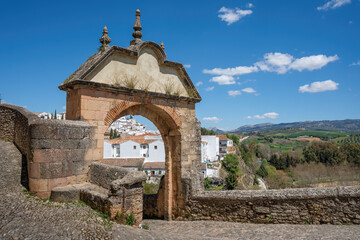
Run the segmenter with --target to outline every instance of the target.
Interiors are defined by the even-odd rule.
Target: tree
[[[110,139],[113,139],[113,129],[111,127],[110,134]]]
[[[225,180],[226,182],[227,189],[231,190],[235,188],[238,184],[237,178],[237,174],[239,170],[239,162],[238,157],[234,154],[227,154],[222,162],[222,166],[228,174]]]
[[[240,141],[239,143],[239,137],[237,135],[233,134],[232,135],[226,134],[227,138],[231,139],[232,140],[234,144],[239,145]]]
[[[227,189],[231,190],[235,189],[235,188],[238,184],[237,177],[236,173],[229,172],[225,180],[226,182]]]
[[[236,174],[239,170],[239,162],[238,157],[234,154],[227,154],[223,160],[222,162],[222,166],[226,171],[230,173],[231,172]]]
[[[205,128],[201,128],[201,135],[216,135],[216,134],[213,130],[209,130]]]
[[[54,119],[57,119],[57,113],[55,108]]]
[[[360,144],[354,143],[356,144],[345,143],[340,147],[340,151],[346,156],[346,160],[349,162],[355,163],[356,164],[360,164]]]

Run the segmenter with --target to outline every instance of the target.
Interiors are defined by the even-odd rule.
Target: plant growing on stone
[[[134,75],[130,76],[125,74],[123,77],[122,82],[124,86],[128,88],[135,89],[138,83],[138,80],[136,76]]]
[[[174,85],[170,80],[169,78],[165,83],[162,84],[162,87],[165,94],[171,95],[173,93],[174,89]]]
[[[190,98],[195,98],[196,97],[196,93],[195,89],[194,89],[191,87],[187,87],[186,90]]]
[[[135,219],[133,213],[131,213],[126,216],[126,220],[125,224],[128,225],[132,226],[134,223]]]
[[[141,82],[141,84],[140,89],[144,91],[149,91],[150,87],[150,86],[154,81],[155,80],[151,77],[150,77],[145,80]]]

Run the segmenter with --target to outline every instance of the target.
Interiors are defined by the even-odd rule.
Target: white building
[[[115,130],[122,135],[128,135],[135,136],[142,135],[146,133],[154,133],[159,134],[159,132],[157,131],[146,130],[146,126],[143,125],[137,122],[136,121],[135,119],[131,118],[121,117],[115,121],[110,125],[109,129]]]
[[[161,135],[147,133],[145,134],[130,136],[123,136],[119,138],[109,140],[105,138],[104,145],[104,160],[115,159],[127,159],[127,164],[129,165],[128,161],[132,159],[143,159],[143,170],[147,175],[149,177],[157,177],[165,173],[165,154],[164,143],[162,140]],[[216,162],[223,159],[227,153],[234,153],[233,141],[229,139],[224,135],[210,135],[201,137],[201,162],[207,164],[202,164],[202,170],[205,177],[218,177],[218,169],[212,166],[211,162]],[[135,167],[139,168],[139,166],[132,166]],[[152,181],[152,178],[147,179]]]

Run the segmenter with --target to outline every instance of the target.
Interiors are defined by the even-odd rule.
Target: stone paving
[[[156,239],[262,239],[270,240],[275,239],[360,239],[360,225],[285,225],[244,224],[229,222],[201,221],[186,222],[176,221],[170,222],[159,220],[144,220],[144,224],[149,226],[149,230],[126,226],[110,222],[102,215],[81,203],[58,203],[42,200],[32,196],[20,186],[21,162],[21,155],[13,144],[0,141],[0,239],[25,239],[29,240],[42,239]]]

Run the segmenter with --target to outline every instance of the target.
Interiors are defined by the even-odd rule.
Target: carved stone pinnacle
[[[133,27],[134,31],[132,35],[134,38],[135,39],[130,42],[131,45],[135,45],[137,43],[141,42],[142,33],[140,32],[142,29],[140,19],[140,11],[138,8],[136,11],[136,18],[135,23]]]
[[[105,25],[102,33],[103,35],[99,40],[103,47],[104,46],[109,46],[107,45],[111,42],[111,38],[108,35],[108,31],[106,26]]]

